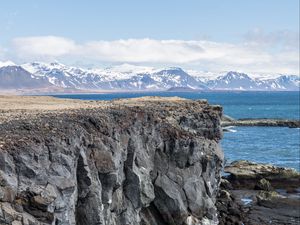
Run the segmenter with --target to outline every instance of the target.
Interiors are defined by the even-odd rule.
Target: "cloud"
[[[270,32],[266,32],[262,29],[256,28],[246,33],[244,36],[246,43],[247,44],[253,47],[255,46],[260,47],[267,48],[271,47],[273,48],[275,47],[280,49],[284,51],[284,50],[288,50],[299,49],[299,32],[290,31],[288,30],[282,30]]]
[[[199,58],[199,54],[202,54],[204,50],[202,48],[197,42],[189,41],[167,40],[138,39],[137,39],[131,39],[127,40],[120,40],[108,42],[109,41],[96,41],[87,43],[79,47],[79,52],[84,55],[100,60],[108,61],[121,62],[145,63],[150,62],[155,63],[159,62],[166,63],[186,63],[197,60]]]
[[[62,37],[50,36],[38,36],[34,37],[16,38],[13,41],[13,47],[18,55],[22,57],[28,57],[26,56],[33,57],[56,57],[69,54],[76,49],[76,46],[74,41]]]
[[[286,33],[277,34],[276,37],[257,32],[254,34],[248,35],[244,42],[236,44],[210,41],[196,40],[189,41],[181,40],[130,39],[125,40],[105,41],[91,41],[83,43],[77,43],[73,40],[62,37],[52,36],[25,37],[13,39],[10,51],[15,57],[24,61],[33,60],[51,60],[55,59],[65,61],[81,62],[88,63],[92,62],[107,63],[132,63],[150,65],[165,65],[180,66],[187,68],[216,71],[233,70],[248,72],[281,73],[288,73],[299,74],[299,50],[293,41],[298,36],[290,36]],[[280,48],[278,48],[278,42],[280,42]]]

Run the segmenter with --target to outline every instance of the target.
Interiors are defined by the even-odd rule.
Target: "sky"
[[[105,1],[91,0],[87,1],[79,0],[11,0],[0,2],[0,61],[10,60],[19,63],[34,61],[59,61],[67,64],[81,66],[105,66],[125,63],[158,67],[167,66],[179,66],[184,68],[205,71],[225,71],[232,70],[255,73],[270,73],[299,74],[299,0],[170,0],[115,0]]]

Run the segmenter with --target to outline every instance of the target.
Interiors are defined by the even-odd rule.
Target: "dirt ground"
[[[47,96],[29,96],[7,95],[0,95],[0,123],[6,122],[11,120],[28,118],[33,117],[39,114],[53,112],[57,113],[61,112],[65,112],[66,110],[87,109],[100,108],[104,108],[113,105],[123,105],[132,106],[137,105],[141,106],[146,105],[150,102],[167,101],[177,102],[184,101],[190,101],[188,100],[177,97],[161,98],[163,97],[148,97],[129,99],[122,99],[111,101],[96,101],[84,100],[66,99],[58,98]]]

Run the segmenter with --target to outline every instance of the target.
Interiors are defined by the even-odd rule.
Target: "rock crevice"
[[[0,124],[0,224],[47,225],[45,224],[66,225],[72,224],[81,225],[139,225],[166,225],[217,224],[217,214],[215,205],[224,156],[218,144],[222,134],[220,123],[222,112],[219,106],[211,106],[205,101],[194,101],[175,98],[143,98],[130,100],[120,100],[106,103],[105,107],[86,109],[74,109],[63,112],[46,112],[29,119],[11,120]]]

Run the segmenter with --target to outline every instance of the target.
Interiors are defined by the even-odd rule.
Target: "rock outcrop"
[[[273,166],[266,164],[260,164],[247,161],[236,161],[224,168],[230,175],[222,178],[217,202],[217,206],[219,214],[219,225],[231,224],[264,225],[272,224],[279,225],[285,224],[294,225],[298,225],[300,221],[299,207],[300,205],[300,173],[292,169]]]
[[[235,120],[227,116],[223,116],[222,119],[222,125],[225,129],[226,132],[226,127],[231,126],[253,126],[272,127],[280,127],[299,128],[300,126],[300,120],[292,119],[271,119],[267,118],[247,119],[239,119]]]
[[[231,174],[228,178],[232,184],[236,187],[249,189],[250,188],[260,187],[264,186],[265,187],[269,186],[268,182],[270,182],[273,187],[278,188],[296,188],[300,187],[300,173],[294,169],[290,168],[278,167],[273,165],[267,164],[261,164],[244,160],[234,161],[229,165],[224,167],[224,172]]]
[[[71,224],[82,225],[176,225],[217,224],[217,213],[215,205],[223,162],[223,154],[218,144],[222,134],[220,123],[222,111],[219,106],[211,106],[205,101],[194,101],[175,98],[142,98],[130,100],[121,100],[110,102],[100,102],[99,107],[53,111],[36,114],[27,118],[21,116],[19,120],[9,119],[0,123],[0,224],[27,225],[67,225]]]

